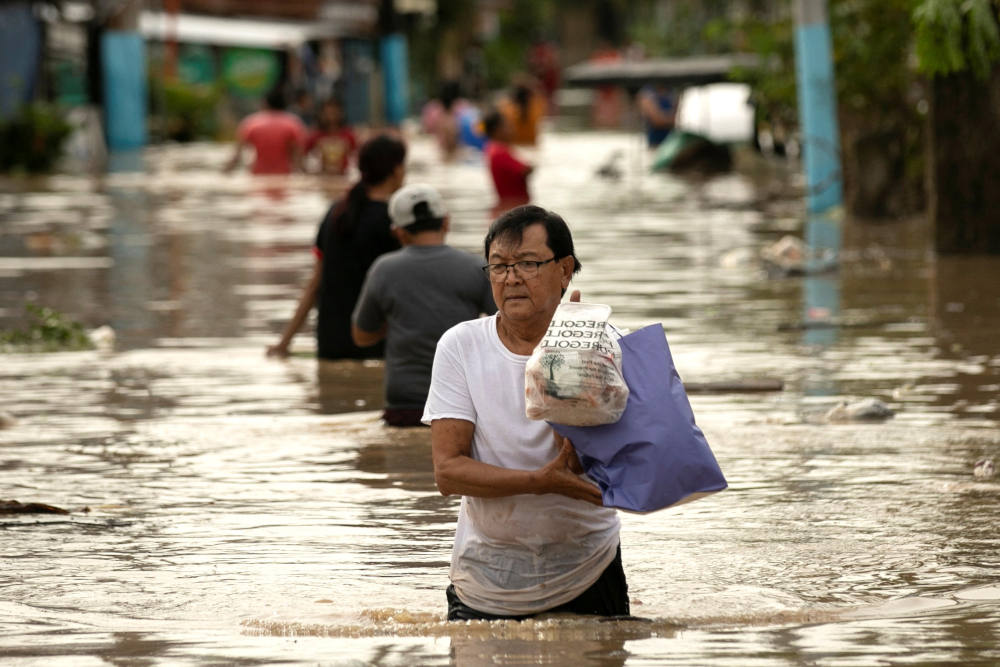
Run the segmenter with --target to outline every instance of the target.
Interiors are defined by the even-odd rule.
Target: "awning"
[[[755,68],[759,62],[758,56],[751,54],[733,54],[727,55],[634,61],[584,62],[566,68],[562,76],[567,86],[590,87],[608,85],[620,85],[630,88],[638,88],[646,84],[661,83],[672,86],[696,85],[726,81],[731,70],[737,67]]]
[[[348,20],[305,22],[283,21],[271,21],[203,16],[183,13],[172,17],[163,12],[142,11],[140,15],[139,29],[143,36],[151,40],[166,41],[172,35],[176,42],[229,46],[257,47],[279,49],[300,44],[310,40],[354,36],[367,33],[377,18],[376,8],[358,4],[355,14]]]

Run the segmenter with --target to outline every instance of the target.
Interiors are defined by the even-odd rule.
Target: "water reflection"
[[[148,212],[149,200],[146,191],[127,185],[109,185],[106,190],[112,209],[108,231],[108,249],[112,262],[107,279],[107,297],[110,302],[106,311],[111,319],[108,323],[117,331],[137,334],[147,337],[154,331],[155,323],[152,311],[145,306],[155,299],[153,285],[154,274],[151,270],[151,238]],[[108,173],[142,174],[144,170],[143,156],[140,150],[110,152],[108,159]]]
[[[841,248],[841,226],[838,220],[830,216],[811,214],[805,224],[805,242],[810,254],[805,263],[804,294],[804,315],[803,320],[805,325],[804,342],[808,345],[827,347],[834,344],[837,337],[836,326],[840,318],[840,283],[836,270]],[[835,388],[827,387],[827,393],[835,393]]]
[[[361,362],[349,361],[332,361],[322,360],[316,362],[316,398],[319,413],[334,414],[362,410],[369,410],[382,406],[384,398],[383,371],[384,366],[381,360],[369,360]]]
[[[625,639],[613,639],[599,640],[590,638],[591,631],[583,637],[540,640],[452,638],[450,645],[450,657],[453,665],[465,667],[490,667],[496,665],[524,666],[544,664],[559,665],[579,665],[591,667],[622,667],[631,654],[625,648]]]

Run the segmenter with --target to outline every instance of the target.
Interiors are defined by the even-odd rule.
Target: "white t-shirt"
[[[532,614],[569,602],[591,586],[616,556],[620,525],[616,511],[557,494],[524,494],[498,498],[462,497],[451,564],[451,580],[461,601],[478,611],[503,615]],[[558,454],[551,428],[543,421],[529,420],[525,415],[525,366],[529,357],[511,352],[499,338],[496,315],[460,323],[447,331],[439,341],[434,360],[430,389],[423,416],[424,423],[443,418],[459,419],[475,423],[470,457],[509,469],[534,470],[553,460]]]

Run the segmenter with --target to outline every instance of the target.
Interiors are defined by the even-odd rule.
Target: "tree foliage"
[[[1000,33],[998,29],[996,12],[1000,6],[999,0],[919,0],[912,13],[915,30],[914,42],[920,71],[930,75],[957,73],[969,69],[980,79],[985,79],[1000,56]]]
[[[530,45],[544,30],[544,26],[551,24],[554,20],[554,5],[550,2],[538,2],[534,0],[513,0],[509,9],[500,13],[500,30],[495,38],[484,44],[484,52],[487,80],[487,86],[494,89],[506,87],[513,74],[525,68],[525,55]]]
[[[63,110],[53,105],[41,102],[33,102],[20,108],[16,114],[6,119],[0,119],[0,172],[15,171],[36,172],[47,172],[52,170],[62,155],[64,143],[71,132],[72,128],[65,118]]]

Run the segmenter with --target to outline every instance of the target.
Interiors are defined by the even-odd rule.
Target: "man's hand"
[[[572,302],[580,302],[581,298],[581,294],[580,290],[572,290],[569,301]]]
[[[553,432],[556,444],[560,447],[560,452],[556,458],[538,471],[548,492],[561,494],[571,498],[582,500],[598,506],[604,505],[601,491],[595,484],[578,476],[583,472],[574,448],[570,440]]]
[[[560,450],[560,457],[568,445],[570,451],[567,457],[567,462],[570,470],[575,474],[579,475],[584,473],[584,471],[574,447],[570,439],[561,435],[553,429],[553,435],[555,444]]]

